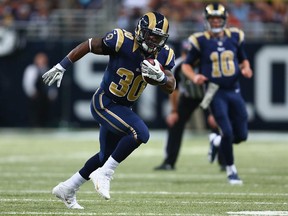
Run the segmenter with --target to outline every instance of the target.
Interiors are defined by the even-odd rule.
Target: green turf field
[[[80,215],[84,216],[99,215],[118,216],[157,215],[166,216],[175,215],[180,216],[195,215],[288,215],[288,135],[263,133],[259,134],[252,133],[248,142],[234,148],[238,171],[245,184],[241,186],[232,186],[227,183],[225,173],[219,171],[217,164],[210,165],[207,161],[208,139],[206,134],[190,135],[186,132],[176,171],[154,171],[153,167],[160,164],[162,160],[165,133],[152,131],[149,144],[141,146],[125,161],[118,168],[111,183],[111,201],[106,201],[99,197],[94,191],[92,182],[87,182],[80,190],[77,195],[78,201],[86,209],[82,210],[69,210],[57,199],[51,195],[51,189],[57,184],[76,172],[88,158],[98,151],[98,133],[79,131],[50,131],[0,130],[0,215]]]

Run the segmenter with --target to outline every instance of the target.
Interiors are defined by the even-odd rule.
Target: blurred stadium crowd
[[[136,20],[145,12],[149,10],[156,10],[167,16],[170,22],[170,40],[180,40],[188,36],[193,32],[203,30],[203,6],[212,1],[174,0],[104,0],[66,0],[62,1],[52,0],[0,0],[0,27],[12,27],[18,30],[24,30],[30,32],[30,37],[45,37],[50,38],[68,35],[75,35],[75,39],[82,40],[81,36],[76,33],[81,32],[83,38],[100,33],[101,34],[112,28],[119,27],[134,31]],[[256,40],[261,39],[273,41],[283,41],[287,39],[288,19],[288,2],[284,0],[259,0],[255,1],[233,0],[221,0],[220,2],[228,8],[229,14],[228,24],[234,26],[242,28],[246,33],[248,40]],[[79,31],[81,25],[87,28]],[[51,29],[54,35],[51,35]]]

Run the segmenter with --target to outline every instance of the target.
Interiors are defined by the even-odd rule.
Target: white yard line
[[[89,216],[100,215],[107,216],[111,215],[115,216],[119,215],[124,216],[131,215],[136,216],[140,215],[145,216],[153,216],[151,215],[158,216],[167,216],[171,215],[184,216],[204,216],[208,214],[188,214],[176,213],[170,214],[164,213],[166,214],[158,213],[133,213],[133,214],[125,212],[117,213],[98,213],[80,212],[78,211],[72,212],[26,212],[6,211],[8,212],[0,212],[0,215],[78,215]],[[238,216],[243,215],[264,216],[288,216],[288,211],[241,211],[237,212],[227,212],[228,215]]]
[[[135,194],[162,195],[192,195],[219,196],[226,196],[224,195],[231,196],[247,196],[274,197],[287,197],[288,199],[288,193],[243,193],[233,193],[215,192],[211,193],[205,192],[178,192],[158,191],[112,191],[109,193],[116,194]],[[18,190],[0,190],[0,193],[13,193],[17,192],[17,194],[29,194],[27,193],[34,194],[40,193],[45,194],[51,194],[51,190],[20,190],[16,189]],[[84,190],[77,192],[80,194],[92,194],[96,192],[92,191],[82,191]]]
[[[172,195],[189,196],[193,195],[194,196],[224,196],[249,196],[268,197],[288,197],[288,193],[221,193],[216,192],[218,193],[197,192],[178,192],[158,191],[112,191],[109,193],[114,194],[139,194],[158,195]],[[9,193],[13,194],[13,193],[17,192],[17,194],[51,194],[51,190],[16,190],[18,191],[12,190],[0,190],[0,193]],[[96,192],[92,191],[79,191],[79,194],[93,194]],[[272,204],[275,202],[256,202],[254,203],[265,204]],[[14,200],[12,199],[1,199],[0,197],[0,201],[10,200]],[[280,203],[284,205],[288,205],[288,201],[284,203]],[[19,200],[27,200],[29,201],[31,199],[16,199]],[[214,202],[212,203],[216,203],[218,202]]]
[[[288,216],[288,211],[240,211],[238,212],[227,212],[228,215],[238,216],[241,215],[245,215],[262,216]]]
[[[194,200],[184,201],[170,200],[169,202],[170,204],[187,205],[209,205],[213,204],[213,205],[217,204],[222,205],[226,205],[230,206],[233,205],[237,206],[240,204],[250,205],[275,206],[283,206],[283,207],[288,205],[288,203],[284,202],[272,202],[274,203],[268,202],[251,202],[249,201],[245,202],[225,201],[226,202],[218,201],[204,201],[206,202],[198,201],[192,201]],[[42,202],[47,203],[56,202],[60,202],[60,200],[56,199],[29,199],[7,198],[3,198],[5,199],[0,199],[0,202],[5,203],[17,202],[26,203],[40,203]],[[129,204],[137,202],[133,199],[129,200],[119,200],[115,199],[114,198],[113,203]],[[88,199],[79,199],[78,201],[81,203],[93,203],[102,202],[102,200]],[[149,204],[154,203],[161,204],[165,204],[168,202],[166,201],[156,200],[150,201],[146,201],[142,200],[138,202]],[[230,212],[231,215],[234,212]]]
[[[0,215],[75,215],[92,216],[97,215],[110,216],[108,215],[116,216],[120,215],[121,216],[129,216],[127,215],[136,216],[167,216],[171,215],[176,216],[174,215],[181,216],[206,216],[203,214],[189,214],[175,213],[171,214],[151,213],[133,213],[133,214],[125,212],[117,213],[97,213],[81,212],[77,211],[73,212],[16,212],[12,211],[14,212],[0,212]]]

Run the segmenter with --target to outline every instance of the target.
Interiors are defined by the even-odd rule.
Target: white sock
[[[230,174],[236,173],[237,175],[237,170],[235,165],[233,164],[229,166],[226,166],[226,170],[227,176],[232,175]]]
[[[87,181],[87,180],[82,177],[79,173],[78,171],[77,173],[76,173],[64,182],[65,185],[72,188],[78,188]]]
[[[213,140],[213,145],[217,147],[220,146],[221,140],[222,137],[219,135],[217,135]]]
[[[118,167],[119,163],[120,162],[118,162],[110,156],[103,166],[102,167],[102,168],[106,169],[110,169],[114,171],[116,171],[114,170]]]
[[[221,142],[221,136],[215,133],[211,133],[209,136],[209,141],[213,143],[212,144],[216,147],[219,147]]]
[[[211,142],[216,138],[217,134],[216,133],[212,133],[210,134],[209,135],[209,141]]]

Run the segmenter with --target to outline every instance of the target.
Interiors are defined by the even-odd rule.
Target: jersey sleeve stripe
[[[206,31],[205,30],[204,35],[207,39],[208,40],[210,40],[211,37],[208,31]]]
[[[117,40],[116,44],[115,51],[118,52],[122,46],[124,41],[124,34],[122,30],[120,29],[116,29],[117,33]]]
[[[197,39],[194,35],[191,35],[188,40],[192,43],[195,48],[200,51],[200,47],[199,43]]]
[[[230,30],[232,32],[234,32],[238,34],[239,35],[239,39],[238,44],[241,44],[244,40],[245,35],[243,31],[235,27],[231,27]]]
[[[245,38],[244,33],[244,32],[240,30],[239,33],[239,44],[241,44],[244,40],[244,36]]]
[[[231,37],[231,31],[228,29],[224,29],[225,32],[228,37]]]
[[[174,56],[174,51],[171,49],[169,49],[169,53],[167,59],[165,63],[165,67],[166,65],[170,65],[169,64],[172,60]]]

